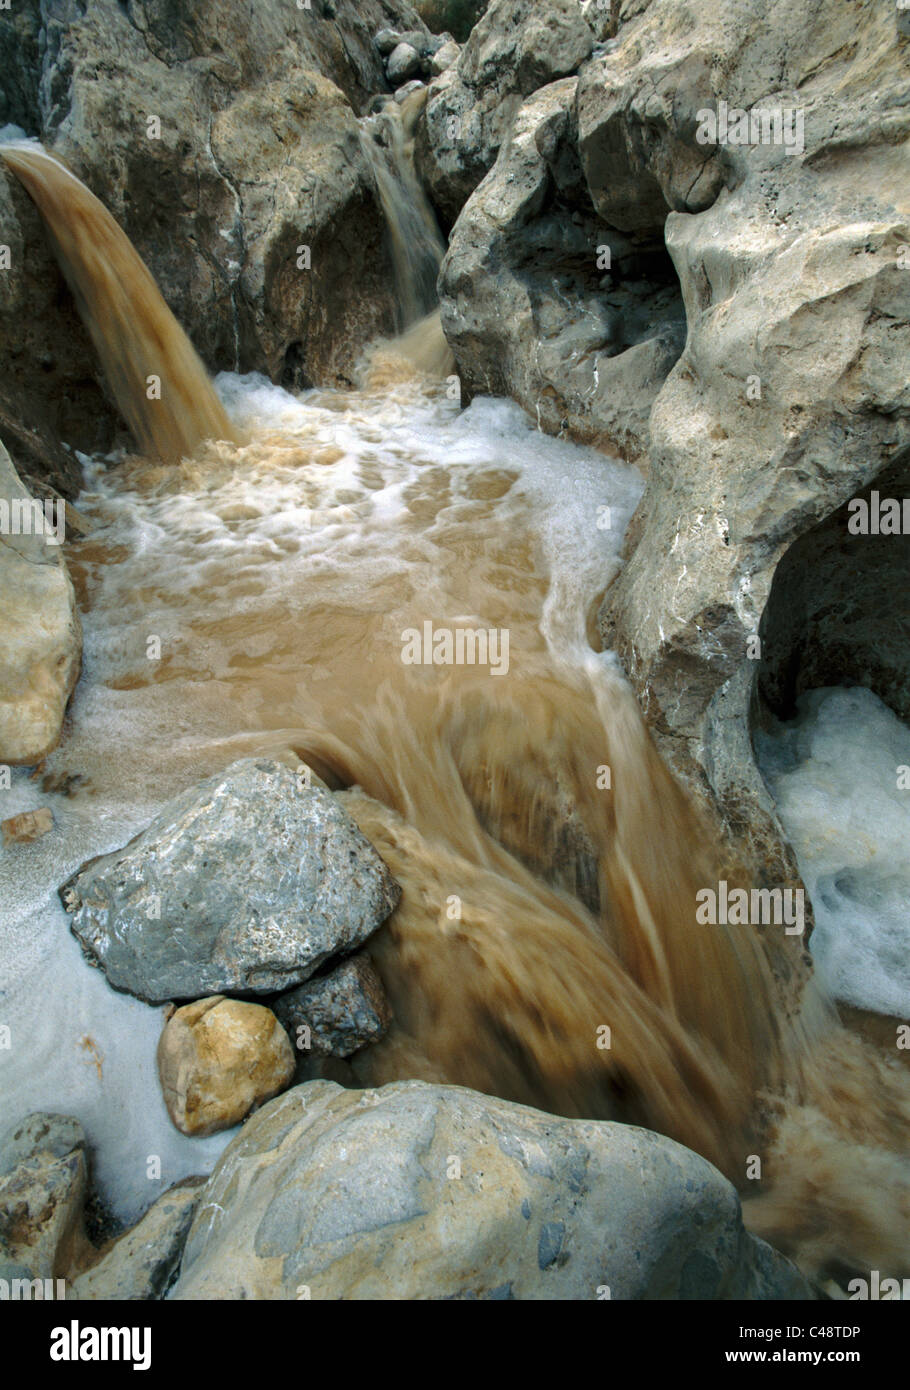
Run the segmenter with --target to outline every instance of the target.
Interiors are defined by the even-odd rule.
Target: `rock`
[[[425,85],[421,80],[413,80],[398,88],[394,95],[395,102],[400,105],[416,92],[424,89]]]
[[[374,42],[379,54],[386,58],[391,54],[401,41],[401,35],[395,30],[388,28],[383,28],[375,35]]]
[[[367,340],[394,329],[396,308],[385,221],[360,144],[357,120],[372,94],[386,88],[382,61],[369,35],[393,18],[400,32],[428,33],[407,0],[339,0],[331,23],[319,11],[271,0],[249,7],[243,0],[203,1],[177,17],[171,0],[129,5],[113,0],[50,0],[42,14],[0,10],[0,122],[11,120],[69,163],[124,227],[209,369],[257,370],[290,388],[345,381]],[[27,474],[48,478],[69,497],[79,490],[79,461],[61,448],[61,440],[85,451],[108,448],[125,434],[98,384],[96,358],[51,257],[41,223],[24,194],[0,165],[0,225],[11,254],[10,273],[0,273],[0,333],[10,345],[0,389],[0,433]],[[299,265],[301,247],[309,248],[309,270]]]
[[[79,675],[81,656],[81,630],[73,589],[56,536],[56,509],[49,516],[42,504],[33,500],[20,481],[5,449],[0,441],[0,649],[4,654],[0,673],[0,764],[37,764],[59,741],[65,708]]]
[[[794,864],[752,754],[751,733],[765,699],[785,715],[798,690],[818,677],[868,684],[888,698],[910,686],[907,640],[890,638],[884,656],[868,659],[886,588],[874,545],[861,541],[844,552],[844,505],[888,473],[888,487],[905,489],[910,393],[903,363],[910,346],[910,278],[902,268],[910,235],[907,189],[910,78],[889,8],[834,0],[817,25],[804,4],[750,0],[693,17],[669,0],[658,0],[623,25],[612,51],[591,61],[578,80],[579,147],[588,184],[601,215],[626,229],[665,218],[667,244],[680,280],[689,327],[685,350],[656,398],[651,416],[649,483],[629,533],[627,563],[605,598],[600,630],[625,663],[662,750],[682,779],[715,810],[762,882],[794,882]],[[756,144],[698,143],[699,110],[715,113],[720,95],[734,108],[794,111],[791,148],[758,130]],[[838,617],[845,586],[834,575],[849,576],[849,611]]]
[[[294,1075],[295,1056],[286,1034],[272,1011],[262,1005],[214,996],[177,1009],[166,1022],[157,1048],[157,1064],[163,1096],[173,1125],[186,1135],[207,1136],[240,1123],[248,1113],[285,1088]]]
[[[0,1141],[0,1177],[6,1177],[20,1164],[41,1156],[53,1158],[63,1158],[75,1151],[85,1149],[86,1139],[82,1125],[73,1117],[47,1112],[35,1112],[7,1130]]]
[[[493,0],[461,51],[457,61],[430,84],[425,111],[418,125],[415,151],[418,170],[437,209],[448,223],[454,222],[468,197],[491,167],[524,97],[553,81],[573,73],[591,52],[593,37],[576,0]]]
[[[380,980],[366,955],[358,955],[347,960],[331,972],[282,995],[274,1004],[274,1012],[289,1034],[292,1044],[300,1050],[344,1058],[385,1035],[391,1021],[391,1011]]]
[[[430,60],[429,67],[431,75],[437,76],[448,70],[458,60],[461,50],[460,45],[451,39],[439,48]]]
[[[421,68],[421,60],[419,52],[409,44],[403,42],[398,44],[389,57],[387,65],[387,73],[390,84],[394,87],[399,86],[420,74]]]
[[[52,829],[54,824],[52,811],[47,806],[31,811],[25,812],[0,822],[0,831],[5,845],[34,842]]]
[[[416,0],[415,7],[421,18],[436,35],[444,34],[455,37],[459,42],[464,42],[486,8],[489,0]]]
[[[685,343],[685,315],[676,277],[658,238],[627,237],[606,226],[595,213],[576,157],[574,119],[577,78],[568,78],[541,88],[520,107],[509,143],[458,218],[440,274],[442,325],[460,368],[463,403],[478,393],[513,396],[546,431],[591,443],[634,461],[647,453],[650,407]],[[604,277],[604,254],[609,256],[610,275]]]
[[[792,1264],[745,1231],[735,1189],[704,1160],[667,1138],[620,1124],[562,1119],[461,1088],[407,1081],[360,1093],[319,1080],[291,1090],[256,1114],[224,1151],[205,1189],[187,1243],[174,1297],[181,1299],[362,1299],[395,1297],[399,1299],[808,1299],[813,1292]]]
[[[84,1133],[77,1121],[65,1116],[37,1113],[10,1129],[0,1144],[0,1262],[26,1270],[33,1280],[65,1277],[85,1243],[82,1222],[88,1175]]]
[[[67,1291],[67,1297],[75,1300],[126,1301],[163,1299],[177,1274],[184,1245],[202,1192],[205,1178],[194,1178],[174,1186],[157,1199],[138,1222],[115,1241],[96,1263],[72,1281]]]
[[[288,767],[274,760],[247,758],[179,795],[124,849],[89,862],[60,891],[65,907],[74,914],[71,927],[91,962],[100,966],[113,986],[153,1003],[229,991],[255,994],[276,992],[304,982],[328,957],[355,949],[376,929],[396,905],[401,891],[388,869],[332,794],[314,786],[302,786]]]

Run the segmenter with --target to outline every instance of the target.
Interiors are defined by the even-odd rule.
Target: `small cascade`
[[[198,353],[166,304],[148,268],[107,209],[65,165],[34,141],[0,144],[0,157],[23,185],[43,216],[57,259],[74,296],[81,317],[91,337],[118,406],[143,454],[174,463],[194,452],[205,439],[234,439],[234,433]]]
[[[388,225],[399,313],[398,330],[402,332],[430,314],[437,305],[436,287],[439,269],[446,248],[433,211],[416,173],[413,151],[414,127],[426,93],[418,92],[400,104],[390,99],[382,110],[361,122],[361,144],[374,176],[377,192]]]

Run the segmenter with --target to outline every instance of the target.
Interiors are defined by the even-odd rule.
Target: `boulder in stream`
[[[357,955],[350,958],[326,975],[313,979],[281,996],[274,1004],[275,1014],[287,1030],[295,1047],[302,1051],[343,1058],[384,1036],[391,1021],[391,1011],[380,979],[366,955]]]
[[[708,1162],[666,1137],[622,1124],[564,1119],[461,1088],[407,1081],[370,1091],[346,1090],[329,1081],[314,1081],[288,1091],[254,1115],[222,1154],[200,1201],[173,1296],[182,1299],[397,1299],[513,1300],[580,1299],[810,1299],[814,1291],[789,1261],[744,1230],[736,1190]]]
[[[37,1111],[11,1127],[0,1141],[0,1275],[11,1278],[53,1279],[65,1276],[85,1242],[82,1223],[83,1208],[88,1186],[88,1166],[85,1135],[80,1124],[71,1117]]]
[[[165,1103],[174,1126],[186,1135],[207,1136],[240,1123],[250,1111],[283,1090],[294,1076],[295,1056],[286,1033],[271,1010],[259,1004],[214,996],[177,1009],[165,1024],[157,1050],[158,1071]]]
[[[149,1301],[162,1299],[176,1276],[184,1244],[201,1196],[204,1178],[191,1178],[174,1186],[157,1199],[139,1221],[115,1240],[98,1259],[73,1280],[67,1292],[67,1297],[79,1301]]]
[[[89,960],[102,968],[113,986],[152,1003],[224,993],[255,994],[278,992],[304,982],[328,957],[353,951],[382,923],[399,901],[400,889],[386,866],[334,796],[321,788],[302,786],[287,765],[265,758],[246,758],[177,797],[125,848],[89,862],[60,891],[65,907],[73,914],[72,929]]]

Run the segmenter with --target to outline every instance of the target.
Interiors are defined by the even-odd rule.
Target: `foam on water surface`
[[[87,1128],[101,1190],[121,1218],[134,1219],[158,1193],[185,1175],[208,1171],[231,1134],[191,1141],[172,1129],[161,1098],[154,1061],[163,1012],[115,992],[81,956],[55,891],[88,857],[121,847],[180,789],[244,754],[284,748],[324,699],[330,709],[347,662],[358,675],[374,661],[377,681],[400,663],[401,630],[418,613],[493,626],[514,620],[513,661],[532,660],[536,652],[590,665],[595,677],[611,680],[610,663],[585,641],[585,615],[617,567],[623,531],[642,489],[638,472],[599,453],[540,435],[518,406],[479,397],[462,413],[441,394],[408,384],[380,393],[309,391],[297,399],[261,377],[222,375],[216,386],[243,443],[211,445],[181,465],[110,466],[90,460],[79,508],[93,519],[93,533],[67,552],[83,605],[84,665],[61,746],[47,761],[45,774],[81,776],[68,796],[15,769],[12,791],[1,792],[3,817],[44,805],[54,810],[55,829],[36,844],[0,849],[0,1022],[10,1027],[12,1048],[0,1052],[0,1119],[4,1125],[37,1108],[72,1113]],[[153,638],[161,640],[161,661],[148,659]],[[325,638],[338,631],[337,652]]]
[[[756,743],[761,769],[776,799],[780,817],[794,849],[814,909],[816,925],[809,944],[821,980],[834,997],[858,1007],[910,1019],[910,797],[901,768],[910,769],[910,729],[870,690],[858,688],[815,690],[801,699],[796,720],[778,725],[774,735],[759,734]]]

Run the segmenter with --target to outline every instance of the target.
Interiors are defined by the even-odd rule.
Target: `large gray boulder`
[[[576,0],[494,0],[470,34],[456,61],[430,84],[424,114],[417,128],[416,155],[418,170],[437,209],[450,224],[493,163],[524,97],[552,82],[575,72],[592,51],[593,35]]]
[[[52,504],[50,513],[22,484],[0,440],[0,677],[0,764],[37,764],[59,741],[65,709],[80,672],[82,636],[73,588],[62,554],[58,521],[63,521],[62,502]]]
[[[178,796],[126,848],[89,862],[60,890],[64,904],[73,915],[72,929],[90,961],[103,969],[112,985],[152,1003],[228,992],[258,994],[284,990],[307,979],[326,958],[356,949],[396,906],[401,890],[383,862],[331,792],[301,785],[285,764],[262,758],[247,758]]]
[[[645,1130],[609,1123],[562,1119],[461,1088],[406,1081],[363,1093],[318,1080],[287,1092],[255,1115],[223,1154],[205,1189],[185,1248],[181,1274],[172,1296],[181,1299],[651,1299],[811,1298],[813,1292],[790,1262],[744,1230],[736,1191],[711,1165],[678,1144]]]

